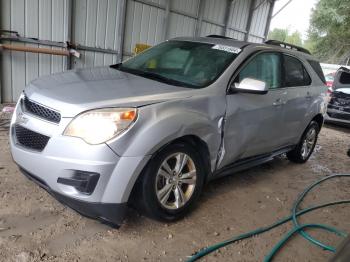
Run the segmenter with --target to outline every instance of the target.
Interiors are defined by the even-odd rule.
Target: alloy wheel
[[[194,191],[196,186],[197,172],[194,162],[191,157],[186,154],[181,152],[177,152],[167,157],[162,163],[157,173],[155,185],[156,192],[157,198],[159,202],[163,208],[174,210],[178,209],[184,206],[190,199]]]
[[[317,132],[314,128],[311,128],[307,133],[304,139],[301,149],[301,154],[303,159],[306,159],[311,153],[313,149],[315,142],[316,142]]]

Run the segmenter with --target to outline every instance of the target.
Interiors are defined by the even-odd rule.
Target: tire
[[[318,134],[320,130],[320,128],[317,122],[313,121],[311,121],[311,122],[304,132],[297,146],[291,151],[287,153],[287,158],[291,161],[297,163],[305,163],[310,157],[314,149],[317,142]]]
[[[160,221],[172,222],[182,218],[191,210],[198,199],[202,190],[204,182],[204,171],[201,157],[194,147],[183,143],[177,143],[168,146],[156,154],[150,161],[143,172],[141,179],[138,184],[136,195],[134,201],[138,210],[145,215]],[[182,170],[180,165],[176,166],[176,162],[181,163],[181,159],[185,159]],[[164,168],[169,166],[169,169]]]

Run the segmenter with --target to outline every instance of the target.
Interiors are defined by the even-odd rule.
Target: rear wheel
[[[191,147],[186,144],[179,143],[171,145],[161,151],[150,161],[143,174],[139,187],[136,201],[143,212],[147,215],[159,220],[168,221],[173,221],[183,217],[191,209],[201,193],[204,181],[204,177],[202,161],[200,155]]]
[[[299,143],[298,144],[293,150],[287,153],[287,156],[290,161],[297,163],[304,163],[308,160],[312,153],[315,147],[317,141],[318,135],[320,129],[318,124],[314,121],[312,121],[304,132]]]

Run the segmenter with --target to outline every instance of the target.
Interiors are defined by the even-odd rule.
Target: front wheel
[[[318,135],[320,129],[318,124],[314,121],[312,121],[304,132],[297,146],[291,151],[287,153],[287,156],[290,161],[297,163],[304,163],[308,160],[312,153],[315,147],[317,141]]]
[[[200,155],[191,147],[186,144],[179,143],[171,145],[159,152],[150,162],[144,171],[138,191],[137,201],[140,208],[147,215],[159,220],[168,221],[173,221],[182,218],[193,206],[200,194],[204,183],[204,173],[202,161]]]

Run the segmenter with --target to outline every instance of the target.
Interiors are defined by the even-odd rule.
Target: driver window
[[[245,78],[252,78],[258,80],[264,81],[267,85],[269,89],[275,89],[281,87],[281,76],[280,55],[276,53],[263,53],[254,57],[240,72],[234,81],[237,83],[241,82]]]

